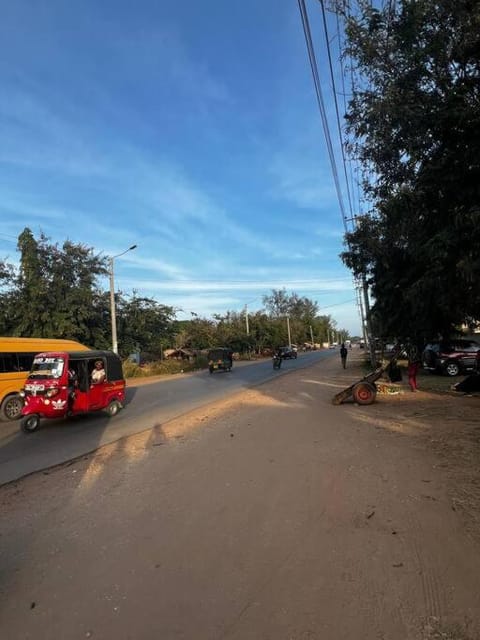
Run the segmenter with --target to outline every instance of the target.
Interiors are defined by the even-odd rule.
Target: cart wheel
[[[35,431],[39,427],[40,423],[40,417],[36,414],[32,414],[22,418],[21,423],[21,429],[26,433],[31,433]]]
[[[121,404],[118,401],[114,400],[110,402],[111,403],[107,406],[106,411],[109,416],[113,417],[114,416],[119,412],[121,408]]]
[[[355,385],[352,391],[352,394],[355,402],[360,405],[367,405],[371,404],[375,401],[376,395],[376,387],[372,384],[368,382],[360,382]]]

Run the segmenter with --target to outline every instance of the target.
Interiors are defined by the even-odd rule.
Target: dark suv
[[[456,376],[461,373],[465,373],[477,370],[477,363],[480,358],[480,343],[472,340],[457,339],[448,341],[434,342],[426,345],[422,355],[422,364],[425,369],[442,373],[449,376]]]
[[[284,359],[296,359],[297,357],[297,351],[292,348],[293,347],[285,346],[287,347],[282,347],[279,349],[281,358]]]

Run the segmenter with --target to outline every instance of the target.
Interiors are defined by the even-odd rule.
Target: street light
[[[130,251],[135,249],[138,245],[133,245],[121,253],[109,257],[109,265],[110,287],[110,296],[111,318],[112,347],[114,353],[118,354],[117,332],[116,321],[115,299],[114,286],[114,259],[119,257]]]

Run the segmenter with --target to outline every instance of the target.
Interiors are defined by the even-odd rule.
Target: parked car
[[[477,369],[478,354],[480,350],[480,343],[473,340],[458,339],[454,340],[434,342],[427,344],[422,354],[422,362],[424,369],[441,373],[450,376],[456,376],[462,373],[468,373]]]
[[[291,346],[287,346],[285,347],[281,347],[279,351],[280,351],[280,357],[283,359],[296,359],[298,354],[296,350],[294,350]]]

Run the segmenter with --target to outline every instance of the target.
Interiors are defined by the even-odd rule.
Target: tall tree
[[[154,356],[160,356],[163,348],[172,344],[174,335],[173,324],[175,312],[173,308],[159,303],[151,298],[139,296],[135,291],[130,298],[118,295],[117,310],[117,324],[120,350],[125,356],[139,349]]]
[[[448,333],[464,321],[480,317],[480,291],[476,284],[480,276],[479,242],[480,236],[480,4],[469,0],[405,0],[376,9],[369,0],[359,0],[354,11],[351,3],[338,3],[346,21],[347,51],[359,79],[346,116],[349,130],[355,141],[353,151],[362,162],[369,181],[364,184],[373,202],[372,221],[362,221],[354,232],[348,235],[343,259],[358,274],[367,274],[375,300],[372,315],[380,331],[395,335]]]
[[[98,295],[97,277],[106,272],[105,259],[95,255],[91,248],[67,241],[60,247],[56,244],[52,244],[43,233],[36,240],[30,229],[26,228],[19,236],[18,247],[20,254],[20,265],[17,275],[12,282],[13,286],[8,313],[10,329],[15,335],[68,338],[91,344],[93,337],[90,330],[90,322],[95,299]]]
[[[318,312],[318,304],[315,302],[305,297],[301,297],[295,292],[288,294],[285,288],[278,290],[272,290],[271,294],[263,296],[262,301],[270,315],[276,317],[287,316],[308,322],[313,320],[316,316]]]

